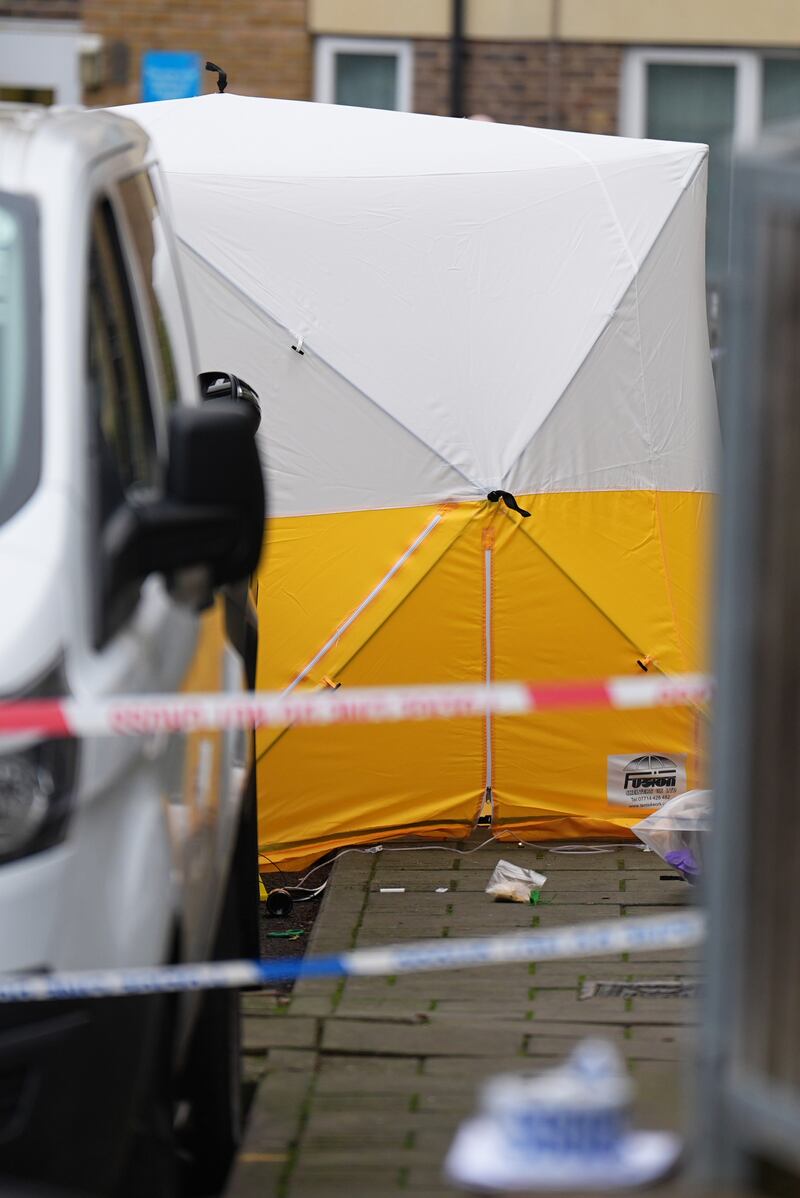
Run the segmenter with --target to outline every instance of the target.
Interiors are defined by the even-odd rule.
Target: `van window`
[[[149,490],[157,484],[160,473],[153,419],[134,309],[113,214],[107,200],[96,207],[92,217],[88,309],[88,375],[90,391],[90,421],[96,443],[99,506],[101,526],[127,496],[140,490]]]
[[[161,299],[168,280],[175,276],[150,177],[146,172],[142,171],[121,182],[118,189],[138,259],[157,344],[158,367],[160,375],[161,392],[167,404],[171,406],[178,400],[178,385],[173,346]]]
[[[39,283],[37,211],[33,199],[0,193],[0,524],[18,511],[33,493],[38,482],[41,457],[41,357],[40,350],[41,318]]]

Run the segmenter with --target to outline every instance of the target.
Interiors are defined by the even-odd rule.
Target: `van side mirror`
[[[253,431],[258,429],[261,419],[261,412],[258,394],[254,388],[236,375],[218,371],[211,371],[198,374],[198,383],[202,400],[219,399],[232,400],[244,404],[254,422]]]
[[[172,586],[178,584],[183,571],[204,572],[207,590],[246,578],[255,571],[260,557],[265,517],[265,497],[261,467],[250,415],[242,408],[224,400],[212,400],[200,406],[174,408],[170,416],[168,465],[163,493],[155,497],[127,498],[109,522],[103,535],[99,609],[101,615],[95,643],[103,643],[132,610],[142,581],[153,573],[163,574]]]
[[[214,585],[245,579],[256,570],[260,556],[266,510],[264,486],[259,453],[255,440],[251,414],[247,408],[221,400],[210,400],[201,406],[177,408],[171,413],[166,491],[168,499],[186,508],[215,507],[233,514],[240,527],[225,552],[212,563]]]

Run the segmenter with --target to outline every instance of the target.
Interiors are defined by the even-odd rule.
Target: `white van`
[[[158,174],[146,136],[135,124],[111,113],[0,108],[0,697],[64,695],[90,701],[117,694],[241,689],[246,685],[242,659],[224,633],[239,617],[231,600],[257,563],[263,531],[264,498],[251,409],[230,377],[206,378],[202,402]],[[0,972],[131,966],[257,955],[258,909],[254,788],[250,780],[250,740],[239,733],[200,732],[191,736],[0,741]],[[169,1194],[174,1181],[176,1135],[206,1193],[220,1186],[237,1140],[239,1121],[238,995],[218,991],[201,997],[141,997],[0,1007],[0,1176],[31,1176],[88,1193]]]

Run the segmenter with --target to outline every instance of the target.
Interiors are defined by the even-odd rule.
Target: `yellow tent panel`
[[[264,642],[259,662],[259,686],[274,689],[527,679],[597,678],[639,672],[638,660],[667,672],[701,669],[702,626],[697,606],[703,545],[695,530],[708,518],[705,498],[633,491],[520,497],[530,519],[491,503],[298,518],[274,522],[259,586],[259,626],[281,631],[280,647]],[[641,815],[640,808],[622,805],[609,789],[609,758],[659,755],[677,763],[686,789],[699,781],[698,714],[687,708],[636,712],[541,713],[524,718],[292,729],[260,733],[257,745],[262,847],[274,862],[299,868],[338,845],[408,835],[466,837],[490,794],[493,830],[500,836],[541,839],[595,835],[617,838]]]

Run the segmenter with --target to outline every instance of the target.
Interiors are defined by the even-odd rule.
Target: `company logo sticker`
[[[608,755],[607,796],[609,804],[620,806],[644,808],[657,808],[687,789],[686,776],[686,754],[667,755],[651,753],[633,756],[626,755]]]

